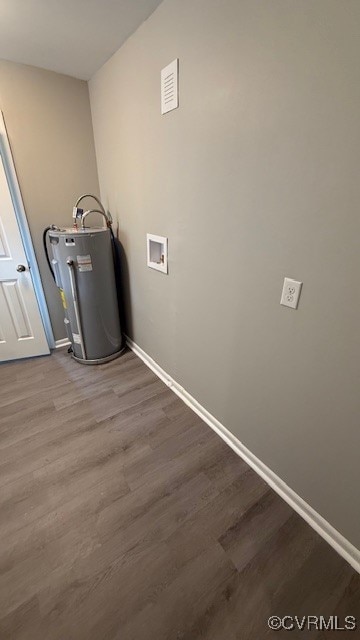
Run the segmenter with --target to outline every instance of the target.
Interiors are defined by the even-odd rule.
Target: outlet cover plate
[[[285,278],[284,281],[280,304],[297,310],[301,289],[303,283],[289,278]]]

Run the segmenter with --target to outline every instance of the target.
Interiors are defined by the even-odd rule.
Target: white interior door
[[[35,293],[28,263],[26,257],[10,192],[5,172],[3,157],[0,152],[0,361],[10,360],[48,354],[49,349]]]

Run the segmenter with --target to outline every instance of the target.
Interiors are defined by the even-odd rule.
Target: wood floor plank
[[[290,518],[293,512],[289,506],[280,498],[271,491],[269,491],[262,496],[256,503],[243,514],[235,524],[228,529],[220,536],[219,541],[223,548],[228,554],[239,571],[243,569],[264,545],[274,532],[280,529],[285,522]]]
[[[268,615],[357,615],[360,621],[360,577],[167,387],[129,350],[120,358],[101,366],[85,367],[73,361],[63,349],[49,356],[0,366],[0,640],[257,640],[275,636],[267,627]],[[315,635],[293,631],[291,638],[311,638]],[[317,640],[329,640],[331,631],[316,634]]]

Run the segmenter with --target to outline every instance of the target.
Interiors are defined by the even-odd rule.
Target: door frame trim
[[[3,114],[0,109],[0,151],[4,161],[4,168],[12,200],[17,221],[27,260],[30,267],[30,273],[40,314],[49,348],[51,349],[55,347],[55,343],[49,314],[36,257],[22,197],[7,131]]]

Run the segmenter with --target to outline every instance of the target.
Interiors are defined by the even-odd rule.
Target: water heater
[[[45,230],[51,247],[52,256],[47,255],[61,298],[67,335],[72,346],[73,357],[79,362],[89,364],[99,364],[117,357],[123,351],[123,340],[119,316],[119,310],[114,265],[114,249],[113,238],[110,224],[103,228],[87,227],[82,223],[81,227],[63,228],[53,226]]]

